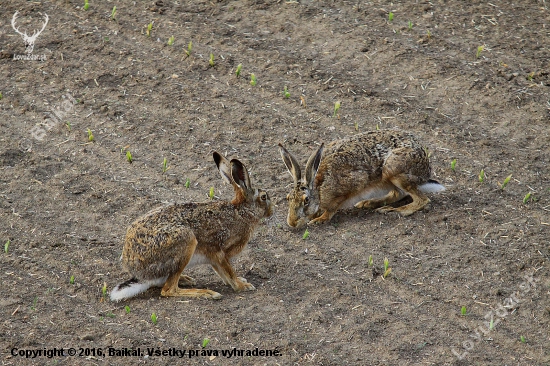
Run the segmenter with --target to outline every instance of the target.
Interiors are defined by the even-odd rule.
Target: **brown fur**
[[[283,159],[296,184],[288,196],[289,204],[288,225],[298,227],[308,223],[322,223],[330,220],[339,209],[352,206],[363,208],[376,209],[380,212],[395,211],[403,215],[409,215],[422,208],[431,201],[418,188],[421,184],[427,183],[431,174],[430,163],[425,149],[411,133],[396,131],[372,131],[332,142],[325,149],[322,145],[310,158],[306,167],[306,175],[313,177],[310,181],[304,179],[294,157],[280,144]],[[413,199],[412,203],[396,208],[389,205],[408,195]],[[317,165],[309,162],[318,161]]]
[[[230,202],[216,202],[173,204],[152,211],[133,222],[127,230],[122,257],[123,268],[139,281],[154,280],[167,277],[161,292],[161,296],[181,296],[219,298],[220,294],[211,290],[191,289],[182,289],[178,287],[179,279],[190,284],[194,280],[181,274],[194,255],[203,256],[223,280],[236,291],[253,290],[253,286],[244,279],[237,276],[229,261],[234,256],[242,251],[262,218],[272,216],[273,207],[266,192],[251,188],[246,167],[236,160],[229,162],[219,154],[213,153],[222,177],[233,185],[236,197]]]

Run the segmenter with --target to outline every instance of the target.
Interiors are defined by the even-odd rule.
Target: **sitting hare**
[[[206,289],[183,289],[178,287],[178,280],[193,284],[193,279],[181,274],[188,265],[209,263],[224,282],[236,291],[252,290],[256,289],[243,278],[238,277],[228,260],[242,251],[262,218],[272,216],[273,206],[266,191],[252,188],[247,170],[239,160],[234,159],[229,161],[215,151],[212,155],[224,181],[233,185],[235,196],[231,202],[224,201],[217,202],[172,204],[152,211],[133,222],[127,230],[122,256],[123,266],[133,278],[116,286],[110,295],[112,301],[117,301],[131,297],[145,291],[152,286],[162,286],[161,296],[170,296],[203,297],[217,299],[221,297],[219,293]]]
[[[280,150],[284,163],[294,179],[294,186],[287,198],[289,202],[289,210],[287,220],[288,225],[292,227],[300,227],[307,223],[321,223],[329,221],[338,210],[353,207],[375,209],[380,212],[396,211],[403,215],[410,215],[430,202],[425,193],[444,191],[444,186],[429,178],[431,171],[427,152],[410,133],[387,130],[368,132],[331,142],[324,153],[323,143],[307,162],[303,178],[297,160],[279,143]],[[388,205],[402,199],[408,195],[413,199],[411,203],[395,208]]]

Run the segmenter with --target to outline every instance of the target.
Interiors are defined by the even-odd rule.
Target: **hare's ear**
[[[319,148],[315,153],[310,156],[306,165],[305,176],[305,180],[307,185],[310,190],[313,189],[314,180],[318,170],[322,157],[324,147],[323,143]]]
[[[245,166],[240,161],[236,159],[232,159],[230,163],[231,165],[231,172],[233,181],[245,192],[246,192],[252,189],[248,172]]]
[[[300,183],[301,177],[301,171],[298,163],[294,156],[291,154],[279,143],[279,149],[284,163],[288,170],[292,176],[296,185]]]
[[[213,155],[214,160],[221,175],[223,180],[227,183],[232,185],[234,184],[233,179],[231,173],[231,165],[229,161],[227,159],[217,152],[214,152]]]

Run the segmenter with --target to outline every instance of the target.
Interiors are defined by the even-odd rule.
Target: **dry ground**
[[[370,1],[91,1],[88,11],[82,10],[84,0],[30,2],[3,0],[0,9],[0,242],[11,244],[0,256],[0,359],[3,365],[265,364],[372,365],[550,365],[549,215],[550,205],[550,97],[549,56],[550,15],[547,1]],[[254,284],[256,292],[234,293],[206,266],[189,271],[200,287],[219,291],[224,297],[219,301],[161,298],[157,288],[120,304],[102,300],[102,287],[110,289],[127,277],[118,261],[126,228],[135,218],[164,203],[206,200],[210,187],[215,187],[216,199],[231,199],[231,188],[223,185],[210,155],[213,149],[241,159],[250,168],[253,184],[268,190],[276,204],[277,218],[264,223],[235,264],[238,273]],[[275,146],[281,141],[303,161],[322,142],[377,128],[413,131],[431,152],[434,177],[447,186],[447,192],[432,196],[430,208],[406,218],[356,210],[341,212],[326,226],[311,228],[307,239],[286,225],[286,194],[291,181]],[[252,349],[277,350],[281,356],[197,357],[182,360],[172,357],[41,357],[29,361],[11,354],[13,348],[25,350],[59,347],[80,349],[141,348],[199,350],[204,338],[211,340],[205,350]],[[13,60],[13,54],[25,54],[23,40],[9,24],[17,10],[21,29],[37,28],[43,13],[49,14],[49,24],[36,40],[33,54],[47,56],[45,61]],[[393,270],[387,279],[380,276],[385,257]],[[503,191],[498,185],[511,173],[512,179]],[[342,102],[337,117],[332,117],[334,102]],[[184,54],[190,41],[194,44],[189,58]],[[236,65],[243,64],[240,78],[235,77]],[[257,76],[257,86],[250,86],[250,74]],[[126,150],[132,152],[133,164],[127,161]],[[88,142],[88,129],[94,134],[94,142]],[[374,268],[368,266],[369,254],[374,258]],[[163,158],[170,169],[162,174]],[[114,5],[117,20],[109,19]],[[151,36],[144,34],[153,21]],[[282,97],[286,85],[291,97]],[[484,183],[477,177],[483,168]],[[207,60],[214,54],[214,68]]]

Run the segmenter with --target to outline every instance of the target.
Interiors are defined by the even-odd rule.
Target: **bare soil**
[[[0,242],[10,244],[0,255],[0,358],[3,365],[239,364],[244,365],[550,365],[550,172],[550,14],[547,1],[369,1],[94,1],[83,11],[84,0],[30,2],[3,0],[0,11]],[[223,185],[210,155],[213,150],[241,159],[249,168],[253,184],[267,190],[276,204],[276,217],[264,223],[233,266],[256,287],[256,292],[234,293],[206,265],[188,271],[200,287],[222,293],[222,300],[162,298],[157,288],[122,303],[111,303],[101,292],[128,278],[119,261],[126,228],[136,218],[165,203],[207,200],[212,186],[217,199],[231,200],[232,187]],[[304,161],[320,143],[378,128],[412,131],[429,149],[435,178],[448,187],[426,209],[407,218],[355,209],[338,213],[328,225],[310,228],[308,238],[286,226],[286,195],[292,181],[276,149],[279,141]],[[195,357],[147,356],[147,349],[201,350],[204,338],[211,341],[203,350],[278,350],[280,356]],[[50,22],[36,40],[33,55],[45,55],[45,61],[13,60],[26,52],[22,37],[11,28],[11,17],[18,10],[20,31],[38,29],[45,12]],[[68,347],[108,351],[109,347],[145,352],[135,357],[67,356]],[[27,358],[12,355],[12,350],[52,349],[64,347],[66,356]],[[390,275],[382,278],[384,257],[389,259]],[[499,186],[509,174],[511,179],[503,190]],[[149,38],[146,34],[147,24],[154,22]],[[334,103],[342,102],[334,118]],[[249,84],[253,72],[258,84]],[[116,20],[109,18],[116,5]],[[170,169],[163,173],[163,158]],[[291,97],[282,96],[285,85]],[[242,63],[240,78],[234,73]],[[192,40],[191,56],[185,53]]]

